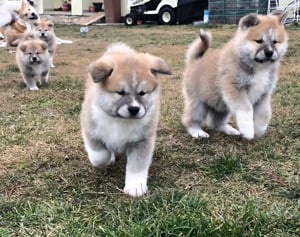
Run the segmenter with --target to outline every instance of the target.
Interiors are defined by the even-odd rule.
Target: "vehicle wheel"
[[[136,25],[137,23],[137,18],[135,14],[130,13],[131,14],[127,14],[125,17],[124,22],[125,20],[125,25],[129,26]]]
[[[171,25],[176,23],[176,17],[174,9],[170,7],[165,7],[161,9],[159,13],[159,20],[158,18],[159,24],[166,25]]]

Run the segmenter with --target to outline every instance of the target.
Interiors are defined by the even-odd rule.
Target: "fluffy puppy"
[[[147,182],[148,170],[152,160],[152,156],[154,148],[159,114],[159,107],[160,83],[158,78],[158,74],[170,74],[170,71],[164,60],[158,57],[143,53],[139,53],[134,50],[123,43],[111,44],[102,57],[89,65],[89,71],[86,86],[85,96],[80,117],[83,140],[89,159],[93,166],[102,167],[115,162],[115,155],[122,154],[127,155],[127,160],[124,192],[132,196],[140,196],[146,193],[147,189]]]
[[[34,23],[34,29],[33,29],[37,37],[46,42],[48,46],[48,50],[50,55],[51,65],[51,67],[55,67],[53,63],[53,60],[57,44],[56,40],[56,36],[54,30],[54,24],[51,22],[47,20],[41,20]]]
[[[4,33],[4,38],[6,42],[6,45],[9,46],[16,47],[18,44],[20,40],[24,35],[24,33],[27,29],[27,27],[24,21],[20,19],[17,20],[17,21],[6,27],[6,29]]]
[[[201,127],[201,123],[206,120],[209,127],[223,132],[227,134],[240,135],[247,139],[259,138],[264,134],[268,126],[271,115],[271,94],[276,85],[278,70],[280,62],[286,51],[288,46],[288,37],[283,25],[286,14],[276,12],[276,14],[266,16],[253,14],[246,15],[240,20],[239,25],[234,37],[221,49],[206,53],[208,47],[211,39],[210,35],[202,30],[200,30],[200,39],[196,39],[191,45],[187,51],[186,58],[186,67],[183,80],[183,93],[185,101],[184,113],[182,119],[183,124],[191,136],[196,138],[209,136]],[[238,130],[229,125],[228,122],[230,115],[234,115],[236,120]]]
[[[34,38],[33,32],[26,32],[24,36],[19,43],[16,54],[16,60],[21,73],[23,79],[29,90],[38,90],[36,83],[36,79],[40,85],[44,84],[48,81],[50,65],[50,56],[48,51],[48,47],[46,43],[38,38]]]
[[[24,20],[24,21],[28,21],[37,20],[39,16],[36,10],[33,5],[36,5],[35,1],[29,1],[25,0],[17,1],[13,0],[0,5],[0,17],[1,15],[0,22],[0,27],[6,26],[11,24],[20,18]]]

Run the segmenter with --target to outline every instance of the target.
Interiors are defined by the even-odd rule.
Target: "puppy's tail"
[[[210,46],[211,40],[212,40],[212,36],[210,32],[207,32],[202,29],[201,28],[199,34],[200,38],[197,38],[189,47],[186,53],[186,64],[188,64],[199,58],[200,58],[203,56]]]

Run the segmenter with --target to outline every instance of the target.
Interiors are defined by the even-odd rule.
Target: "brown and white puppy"
[[[24,21],[20,19],[19,19],[7,27],[4,33],[4,38],[6,42],[6,46],[10,46],[15,47],[17,46],[20,40],[24,35],[24,33],[27,29],[27,27]]]
[[[183,86],[183,92],[185,100],[184,115],[183,113],[182,121],[188,132],[193,137],[209,137],[208,133],[202,130],[201,123],[206,120],[208,127],[227,133],[225,134],[241,135],[247,139],[259,138],[264,134],[268,126],[271,115],[271,94],[275,87],[277,79],[278,70],[280,62],[286,51],[288,46],[288,37],[283,24],[286,14],[277,14],[267,16],[252,14],[247,15],[240,20],[239,25],[234,37],[220,49],[205,54],[211,39],[210,34],[200,29],[200,39],[196,39],[191,45],[187,51],[186,58],[186,68],[184,73]],[[234,115],[236,120],[238,130],[229,125],[228,122],[230,115]]]
[[[33,22],[39,18],[38,14],[35,8],[33,8],[37,6],[37,0],[23,0],[19,1],[15,0],[12,0],[0,5],[0,37],[2,41],[0,47],[11,46],[16,46],[26,30],[31,30]]]
[[[23,79],[30,91],[31,90],[38,90],[36,83],[36,79],[40,85],[44,84],[48,81],[50,65],[50,57],[47,44],[39,38],[35,38],[33,32],[26,32],[24,36],[19,43],[16,54],[16,60],[21,73]]]
[[[18,1],[14,0],[10,0],[10,1],[0,5],[0,17],[1,15],[0,22],[0,27],[4,26],[9,25],[14,22],[20,18],[24,20],[24,21],[28,21],[37,20],[39,17],[37,12],[35,8],[34,7],[36,1],[30,1],[24,0]]]
[[[99,59],[89,65],[89,71],[86,86],[85,96],[80,117],[83,140],[89,159],[93,166],[102,167],[114,163],[116,155],[121,154],[127,155],[127,160],[124,192],[132,196],[140,196],[146,193],[147,189],[147,184],[148,170],[150,166],[155,143],[157,126],[159,117],[160,98],[160,82],[157,74],[170,74],[170,70],[163,59],[149,54],[137,52],[123,43],[116,43],[111,45]]]
[[[54,31],[54,24],[51,22],[47,20],[41,19],[41,20],[34,23],[34,29],[33,29],[37,37],[46,42],[48,46],[48,50],[50,55],[51,63],[51,67],[55,67],[53,63],[53,60],[57,45],[55,32]]]

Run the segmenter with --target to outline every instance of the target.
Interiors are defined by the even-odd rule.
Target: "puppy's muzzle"
[[[38,15],[34,13],[31,13],[29,17],[30,20],[34,20],[38,19]]]
[[[40,63],[40,59],[36,56],[32,56],[30,59],[31,64],[39,64]]]

